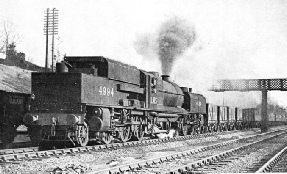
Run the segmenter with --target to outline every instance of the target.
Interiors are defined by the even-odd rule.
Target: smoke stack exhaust
[[[157,39],[158,52],[159,58],[162,64],[162,73],[165,74],[170,74],[175,61],[186,51],[188,50],[190,46],[195,42],[196,36],[195,30],[192,25],[191,27],[185,20],[183,20],[177,17],[175,17],[171,19],[162,24]]]
[[[166,81],[170,81],[169,78],[171,77],[168,75],[162,75],[162,80]]]

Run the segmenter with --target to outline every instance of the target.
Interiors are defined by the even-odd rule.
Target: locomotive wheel
[[[141,141],[143,137],[144,133],[144,127],[141,125],[134,125],[135,127],[134,128],[133,135],[136,140]]]
[[[207,132],[210,133],[212,132],[211,128],[209,127],[211,126],[207,126]]]
[[[129,127],[120,127],[119,129],[118,136],[119,140],[123,142],[127,142],[131,137],[131,128]]]
[[[79,129],[77,133],[77,144],[80,146],[86,146],[89,140],[89,132],[88,127],[86,123],[83,124],[85,125],[78,126],[78,130]]]
[[[101,138],[102,142],[106,144],[110,144],[112,140],[112,137],[109,132],[102,132],[100,136],[101,136]]]
[[[195,135],[200,133],[199,128],[198,126],[193,126],[192,129],[192,134]]]
[[[184,125],[182,126],[181,135],[186,136],[188,135],[188,129],[189,129],[188,125]]]

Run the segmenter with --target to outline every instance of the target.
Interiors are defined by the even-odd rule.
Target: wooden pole
[[[55,8],[53,8],[53,20],[52,24],[53,22],[52,36],[52,69],[51,67],[53,73],[54,65],[54,40],[55,26]]]
[[[49,8],[47,8],[47,16],[46,21],[47,19],[46,24],[46,52],[45,67],[45,72],[47,72],[48,68],[47,70],[48,66],[48,28],[49,22],[48,24],[49,18]]]

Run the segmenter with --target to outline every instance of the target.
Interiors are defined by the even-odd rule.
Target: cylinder
[[[88,122],[89,127],[91,131],[104,131],[109,130],[111,122],[111,116],[110,112],[108,108],[98,108],[93,110],[96,111],[93,114],[89,119]]]
[[[91,131],[100,131],[103,127],[103,123],[102,119],[101,119],[98,117],[92,117],[88,122],[89,127]]]

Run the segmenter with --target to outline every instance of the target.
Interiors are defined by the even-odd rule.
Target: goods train
[[[246,108],[242,109],[242,119],[246,128],[253,127],[260,127],[261,125],[261,106],[259,106],[255,108]],[[268,121],[270,126],[272,126],[283,125],[281,124],[287,125],[286,118],[287,120],[287,115],[286,111],[282,108],[276,106],[270,105],[268,105],[267,109]]]
[[[192,93],[192,88],[181,87],[169,80],[169,76],[165,75],[160,78],[158,72],[147,72],[136,67],[121,63],[101,56],[87,57],[65,56],[63,63],[57,63],[56,72],[49,72],[43,73],[37,72],[33,72],[31,76],[32,80],[32,92],[35,97],[31,102],[30,111],[23,118],[23,122],[29,129],[31,141],[36,144],[40,142],[70,142],[74,145],[82,146],[86,146],[89,141],[101,141],[107,144],[111,142],[113,139],[125,142],[131,139],[140,140],[145,136],[154,137],[159,134],[173,132],[174,136],[190,134],[196,132],[228,130],[244,128],[244,121],[242,117],[242,109],[233,107],[221,107],[206,103],[206,99],[203,95]]]

